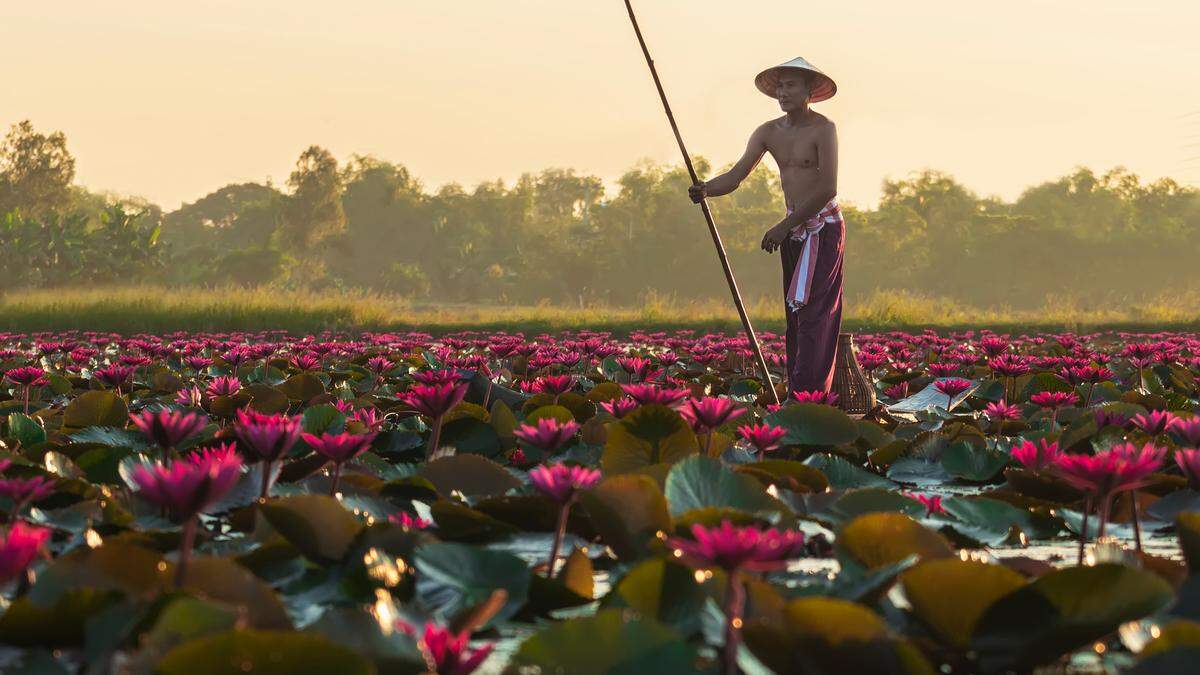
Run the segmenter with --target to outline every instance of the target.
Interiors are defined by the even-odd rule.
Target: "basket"
[[[877,400],[873,384],[870,379],[862,370],[856,358],[856,350],[851,333],[840,333],[836,353],[832,391],[838,395],[837,406],[849,414],[865,415],[876,407]]]

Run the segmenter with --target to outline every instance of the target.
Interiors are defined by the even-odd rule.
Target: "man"
[[[828,99],[836,93],[835,82],[801,57],[761,72],[754,80],[758,90],[777,99],[784,115],[760,125],[751,136],[745,153],[728,172],[689,188],[689,197],[698,204],[704,197],[725,195],[736,189],[760,161],[765,152],[770,152],[778,165],[788,214],[764,235],[761,247],[769,253],[781,248],[786,319],[786,363],[789,391],[828,391],[832,385],[842,309],[843,282],[844,224],[836,198],[838,161],[836,126],[827,117],[810,109],[809,104]]]

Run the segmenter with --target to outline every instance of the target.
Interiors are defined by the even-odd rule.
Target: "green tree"
[[[67,149],[65,136],[61,131],[48,134],[37,133],[30,122],[26,120],[13,125],[0,146],[0,214],[17,209],[33,217],[41,217],[52,212],[61,211],[71,199],[71,186],[75,173],[75,160]]]

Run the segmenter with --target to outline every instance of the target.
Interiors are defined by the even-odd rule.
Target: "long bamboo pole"
[[[775,403],[779,405],[780,401],[771,378],[770,372],[747,313],[724,247],[706,199],[702,199],[699,204],[706,221],[719,257],[729,287],[743,326],[753,349],[766,387]],[[657,72],[641,32],[630,0],[625,0],[630,20],[653,78],[656,87],[693,184],[697,186],[700,182],[685,146]]]

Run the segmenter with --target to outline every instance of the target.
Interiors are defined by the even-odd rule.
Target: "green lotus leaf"
[[[459,456],[471,454],[492,457],[498,455],[503,450],[499,435],[489,423],[468,416],[460,418],[444,424],[439,444],[443,447],[454,447]]]
[[[693,509],[716,508],[736,509],[750,513],[773,510],[790,515],[790,511],[781,502],[767,494],[762,484],[752,477],[735,472],[718,460],[701,456],[695,456],[682,460],[672,468],[666,480],[665,494],[671,515],[677,516]]]
[[[1176,515],[1176,530],[1181,549],[1190,571],[1194,575],[1200,573],[1200,512],[1183,512]]]
[[[526,416],[526,423],[535,426],[540,419],[553,419],[561,423],[571,422],[575,421],[575,415],[567,408],[560,405],[544,405],[530,411]]]
[[[780,442],[787,445],[803,445],[834,446],[854,442],[860,435],[859,427],[846,413],[835,407],[816,403],[787,404],[767,417],[766,422],[772,425],[784,427],[788,432]]]
[[[1013,669],[1024,670],[1055,660],[1116,630],[1121,623],[1139,619],[1167,608],[1176,600],[1171,586],[1154,573],[1117,564],[1105,563],[1094,566],[1072,567],[1052,571],[996,601],[982,615],[976,625],[970,645],[978,654],[981,668],[990,672]]]
[[[306,402],[325,393],[325,385],[316,374],[306,372],[293,375],[278,386],[278,390],[285,394],[289,399]]]
[[[839,556],[848,558],[869,569],[896,563],[911,555],[916,555],[925,560],[953,555],[954,551],[944,537],[918,523],[910,517],[901,513],[877,512],[859,516],[841,528],[837,535],[836,546]]]
[[[504,590],[507,594],[504,605],[488,623],[503,621],[513,616],[525,603],[529,596],[531,583],[529,569],[524,561],[511,554],[481,548],[465,544],[436,542],[421,545],[415,553],[415,565],[417,570],[416,591],[421,603],[446,621],[453,619],[456,615],[489,599],[495,590]]]
[[[253,631],[233,630],[189,641],[171,650],[157,666],[156,671],[162,675],[242,675],[247,672],[259,675],[327,675],[332,672],[341,675],[373,675],[376,671],[372,663],[363,656],[319,634],[278,631]]]
[[[590,490],[583,492],[579,498],[579,502],[590,517],[592,525],[599,534],[603,542],[612,548],[619,558],[626,560],[639,558],[647,553],[646,543],[655,537],[656,532],[670,530],[671,516],[666,499],[656,482],[647,476],[633,475],[610,476]]]
[[[575,675],[621,675],[627,673],[696,673],[696,648],[685,642],[675,630],[652,619],[617,609],[605,609],[590,617],[564,621],[546,626],[523,642],[512,657],[510,669],[538,669],[542,672],[560,672]]]
[[[363,524],[337,500],[327,495],[311,494],[298,494],[270,501],[259,508],[268,522],[280,535],[311,560],[325,562],[340,560],[363,528]]]
[[[81,429],[92,426],[124,427],[128,421],[128,408],[123,398],[110,391],[93,390],[82,393],[70,402],[63,410],[63,431]]]
[[[247,569],[230,559],[204,556],[191,559],[185,570],[183,588],[204,598],[236,607],[251,628],[289,630],[292,624],[282,603],[272,588]],[[173,568],[170,573],[176,574]]]
[[[695,434],[678,412],[661,405],[646,405],[635,410],[623,418],[609,425],[607,438],[601,458],[601,465],[605,474],[629,473],[658,464],[672,464],[690,455],[698,453],[699,448]]]
[[[865,470],[839,456],[825,453],[818,453],[807,458],[803,463],[819,470],[825,475],[831,488],[837,490],[847,490],[855,488],[888,488],[895,487],[895,483],[886,478]]]
[[[963,561],[957,558],[941,558],[922,562],[900,575],[900,582],[916,616],[929,627],[942,641],[960,649],[967,649],[976,623],[985,610],[998,599],[1025,585],[1025,578],[1016,572],[1002,566],[973,561]]]
[[[823,492],[829,488],[829,481],[821,471],[801,462],[788,460],[767,460],[748,465],[737,466],[738,471],[753,469],[755,473],[762,473],[774,478],[774,482],[787,489],[798,491],[797,487],[802,486],[811,492]]]
[[[480,496],[501,495],[522,485],[521,481],[501,466],[481,456],[472,454],[461,454],[437,459],[425,465],[421,470],[421,475],[427,479],[444,495],[448,495],[457,490],[466,496]]]

